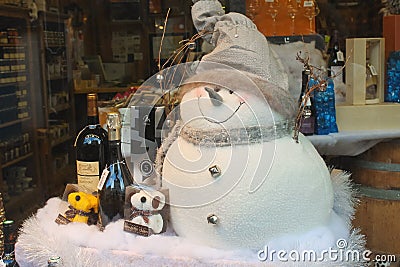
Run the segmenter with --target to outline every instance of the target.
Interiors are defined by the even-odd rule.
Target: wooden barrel
[[[355,218],[353,222],[354,226],[360,228],[362,233],[367,237],[367,248],[371,250],[393,254],[400,254],[400,155],[400,140],[379,143],[369,150],[351,160],[352,179],[358,184],[360,204],[357,208]]]

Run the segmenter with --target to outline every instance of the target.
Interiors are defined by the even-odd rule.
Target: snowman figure
[[[178,137],[169,148],[163,163],[163,186],[170,189],[171,219],[174,229],[178,234],[206,244],[212,240],[213,245],[223,248],[262,248],[266,242],[283,234],[304,232],[328,222],[333,205],[333,194],[329,171],[312,145],[305,137],[301,136],[298,144],[293,140],[291,134],[292,124],[270,107],[260,94],[252,93],[249,88],[256,90],[257,86],[245,77],[240,78],[246,79],[234,89],[224,87],[220,84],[195,82],[192,87],[190,82],[182,89],[191,88],[184,95],[180,105],[181,124]],[[240,73],[212,68],[213,72],[240,77]]]
[[[287,79],[279,60],[270,49],[266,40],[247,17],[236,13],[225,14],[219,2],[215,0],[193,1],[192,14],[195,26],[204,33],[203,38],[215,46],[214,50],[203,58],[192,77],[186,80],[180,89],[182,97],[179,112],[181,118],[158,152],[157,161],[162,180],[162,186],[169,189],[170,199],[171,224],[177,234],[194,242],[223,249],[244,249],[261,250],[267,243],[292,248],[307,237],[308,243],[299,245],[308,249],[321,249],[335,246],[338,239],[345,238],[353,247],[362,248],[362,242],[358,235],[350,236],[350,218],[354,212],[351,191],[348,186],[348,176],[341,174],[335,184],[325,163],[308,139],[300,134],[298,142],[293,139],[293,125],[296,107],[288,90]],[[336,190],[339,186],[350,197],[339,199]],[[344,210],[338,210],[341,205]]]

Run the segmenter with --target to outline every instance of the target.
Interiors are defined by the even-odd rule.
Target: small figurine
[[[73,192],[68,195],[69,210],[67,210],[65,214],[68,219],[73,222],[80,222],[90,224],[95,224],[95,218],[97,218],[96,214],[98,213],[98,198],[94,195],[83,192]]]
[[[132,212],[130,216],[130,222],[147,227],[152,230],[152,233],[157,234],[161,233],[164,223],[162,215],[159,213],[163,208],[165,204],[165,195],[159,191],[146,190],[142,189],[139,192],[132,195],[130,200],[132,205]]]

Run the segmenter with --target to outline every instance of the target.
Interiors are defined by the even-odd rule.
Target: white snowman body
[[[295,142],[290,135],[263,138],[261,142],[251,142],[247,144],[240,142],[222,146],[202,140],[195,144],[180,134],[168,150],[163,165],[163,186],[169,189],[170,198],[171,222],[176,234],[201,244],[227,249],[241,248],[260,249],[268,242],[283,235],[304,233],[314,228],[328,223],[332,211],[333,201],[333,194],[329,171],[321,157],[310,142],[300,134],[299,143]],[[268,127],[282,123],[283,119],[269,108],[268,103],[258,95],[237,91],[233,92],[226,89],[217,90],[222,99],[222,105],[213,105],[205,87],[214,88],[209,85],[197,85],[197,87],[185,94],[180,105],[180,111],[183,127],[189,127],[197,131],[228,130],[240,128],[248,129],[255,125]]]

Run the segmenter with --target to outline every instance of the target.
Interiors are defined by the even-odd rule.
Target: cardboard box
[[[161,144],[162,132],[163,125],[166,115],[164,106],[142,105],[132,105],[130,109],[130,128],[131,132],[130,137],[130,154],[130,168],[136,181],[138,182],[142,182],[147,179],[156,179],[156,175],[154,167],[157,150]]]
[[[121,141],[122,153],[125,158],[130,157],[131,153],[131,137],[130,116],[130,108],[119,108],[118,110],[121,115],[121,121],[122,125],[121,134]]]
[[[346,39],[346,47],[347,55],[349,59],[346,65],[345,72],[346,70],[346,103],[349,105],[364,105],[369,103],[366,100],[366,70],[367,58],[369,58],[369,62],[375,67],[377,74],[377,99],[376,103],[371,100],[371,103],[378,104],[384,102],[384,88],[385,66],[384,56],[385,48],[385,38],[354,38],[352,39]]]
[[[97,84],[96,80],[83,80],[79,79],[75,80],[74,78],[74,90],[77,91],[83,91],[92,88],[97,88]]]

